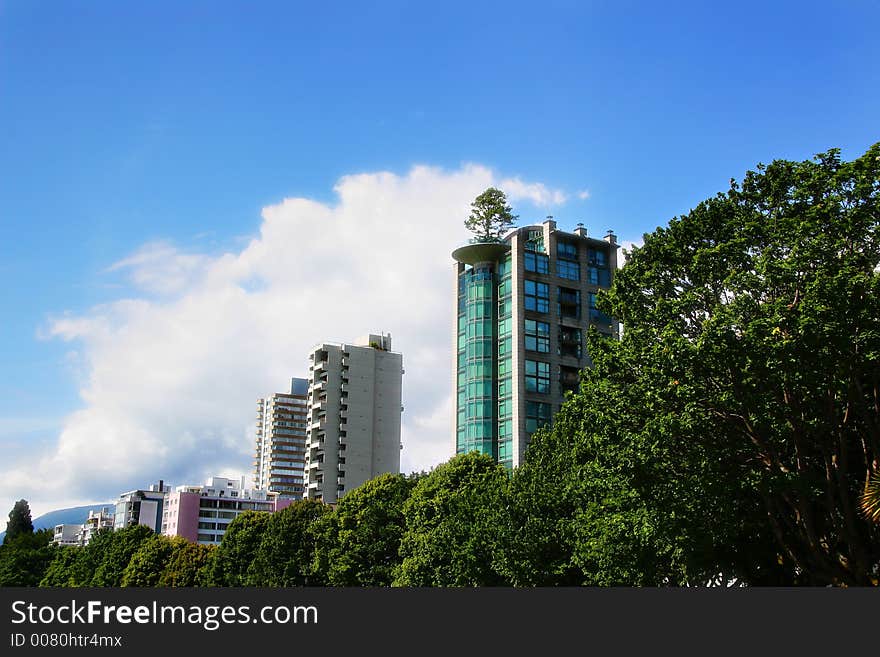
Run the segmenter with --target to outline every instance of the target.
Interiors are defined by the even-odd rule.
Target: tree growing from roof
[[[471,204],[471,213],[464,223],[467,228],[476,235],[474,242],[498,242],[513,225],[518,216],[513,214],[504,192],[491,186],[478,196]]]
[[[4,543],[11,541],[21,534],[29,534],[33,533],[33,526],[30,509],[27,500],[21,499],[16,502],[9,514],[6,532],[4,539]]]

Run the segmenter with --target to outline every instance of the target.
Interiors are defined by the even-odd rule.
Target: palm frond
[[[865,488],[860,498],[860,507],[867,518],[875,522],[880,522],[880,472],[874,471],[866,483]]]

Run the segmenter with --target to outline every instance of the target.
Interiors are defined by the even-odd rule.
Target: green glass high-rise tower
[[[500,242],[471,243],[453,251],[456,290],[454,392],[456,402],[455,441],[456,454],[475,450],[489,455],[510,469],[521,463],[530,437],[539,427],[549,424],[563,402],[566,391],[577,389],[580,370],[590,364],[584,337],[591,326],[610,336],[618,335],[619,324],[594,308],[597,291],[610,286],[616,268],[618,243],[610,230],[603,240],[589,237],[581,225],[572,233],[558,231],[552,219],[542,224],[515,229]]]

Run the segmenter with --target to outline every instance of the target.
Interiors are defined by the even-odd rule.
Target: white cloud
[[[618,251],[618,258],[617,262],[618,268],[622,267],[626,264],[627,256],[634,247],[637,248],[643,246],[643,240],[624,240],[620,243],[621,247]]]
[[[26,497],[36,511],[111,498],[123,491],[163,479],[174,484],[195,483],[208,476],[250,473],[255,401],[261,396],[284,389],[291,376],[306,376],[308,349],[319,341],[345,341],[370,332],[391,331],[394,348],[404,354],[403,471],[429,469],[452,454],[451,378],[453,289],[451,251],[469,237],[463,225],[472,200],[490,185],[506,189],[512,201],[561,202],[565,195],[540,183],[500,178],[485,166],[467,165],[453,172],[418,165],[402,176],[384,172],[349,175],[337,181],[335,205],[291,197],[263,209],[261,231],[238,251],[211,256],[188,253],[167,242],[149,243],[110,267],[109,274],[128,277],[135,293],[79,316],[65,315],[50,321],[49,336],[74,343],[81,375],[82,408],[65,419],[61,433],[47,451],[15,465],[7,464],[0,478],[0,502]]]
[[[130,256],[112,265],[107,271],[130,270],[132,281],[142,290],[162,294],[173,294],[184,290],[194,277],[198,276],[210,260],[205,256],[181,253],[170,243],[160,241],[146,244]]]
[[[591,194],[589,190],[583,189],[585,190],[581,190],[576,193],[577,198],[581,200],[586,200],[590,198]]]
[[[539,182],[525,182],[518,177],[503,179],[498,186],[507,196],[511,202],[527,200],[540,207],[550,207],[564,204],[568,199],[567,194],[559,189],[552,189]]]

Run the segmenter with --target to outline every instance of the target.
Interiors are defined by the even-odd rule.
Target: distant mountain
[[[84,523],[88,516],[90,510],[113,506],[112,504],[104,503],[106,504],[97,503],[88,505],[55,510],[42,515],[33,520],[34,531],[46,528],[52,529],[59,524],[80,524]],[[0,534],[0,543],[1,545],[6,533],[5,530]]]

